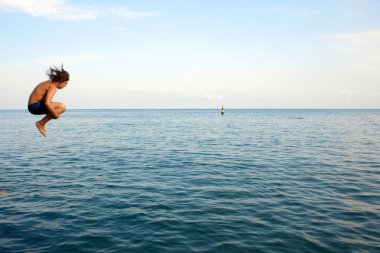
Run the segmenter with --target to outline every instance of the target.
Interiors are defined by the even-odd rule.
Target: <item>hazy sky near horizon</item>
[[[28,96],[36,84],[47,79],[45,73],[49,66],[63,64],[70,74],[71,79],[67,88],[57,92],[55,100],[65,102],[68,108],[217,108],[223,105],[227,108],[380,108],[380,1],[376,0],[194,0],[106,0],[0,0],[0,109],[22,109],[26,107]]]

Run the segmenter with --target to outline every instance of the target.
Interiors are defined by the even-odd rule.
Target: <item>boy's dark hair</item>
[[[69,73],[65,70],[63,69],[63,65],[61,65],[61,69],[59,69],[55,66],[49,68],[49,69],[46,73],[51,81],[56,82],[63,82],[68,81],[70,77]]]

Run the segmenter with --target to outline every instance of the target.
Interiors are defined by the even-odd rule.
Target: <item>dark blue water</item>
[[[70,110],[59,119],[48,124],[48,138],[42,138],[33,123],[40,118],[23,111],[0,111],[0,252],[241,252],[380,252],[380,110],[227,110],[223,117],[215,110]]]

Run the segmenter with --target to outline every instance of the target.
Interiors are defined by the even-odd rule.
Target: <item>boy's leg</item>
[[[47,131],[45,128],[45,124],[53,118],[50,114],[47,114],[46,116],[39,121],[36,122],[36,125],[38,129],[44,137],[46,137]],[[66,110],[66,106],[62,103],[56,102],[52,102],[53,107],[55,111],[58,115],[60,115]]]
[[[51,119],[53,119],[47,115],[48,116],[46,116],[42,119],[41,120],[36,122],[36,126],[40,132],[45,138],[47,133],[47,132],[45,128],[45,124]]]
[[[56,113],[57,112],[60,116],[64,111],[65,113],[66,107],[64,103],[56,102],[52,102],[53,107]]]

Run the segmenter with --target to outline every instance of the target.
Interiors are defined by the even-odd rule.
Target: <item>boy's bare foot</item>
[[[45,128],[44,124],[43,124],[39,121],[37,121],[36,124],[36,126],[40,132],[45,138],[47,134],[47,132]]]

